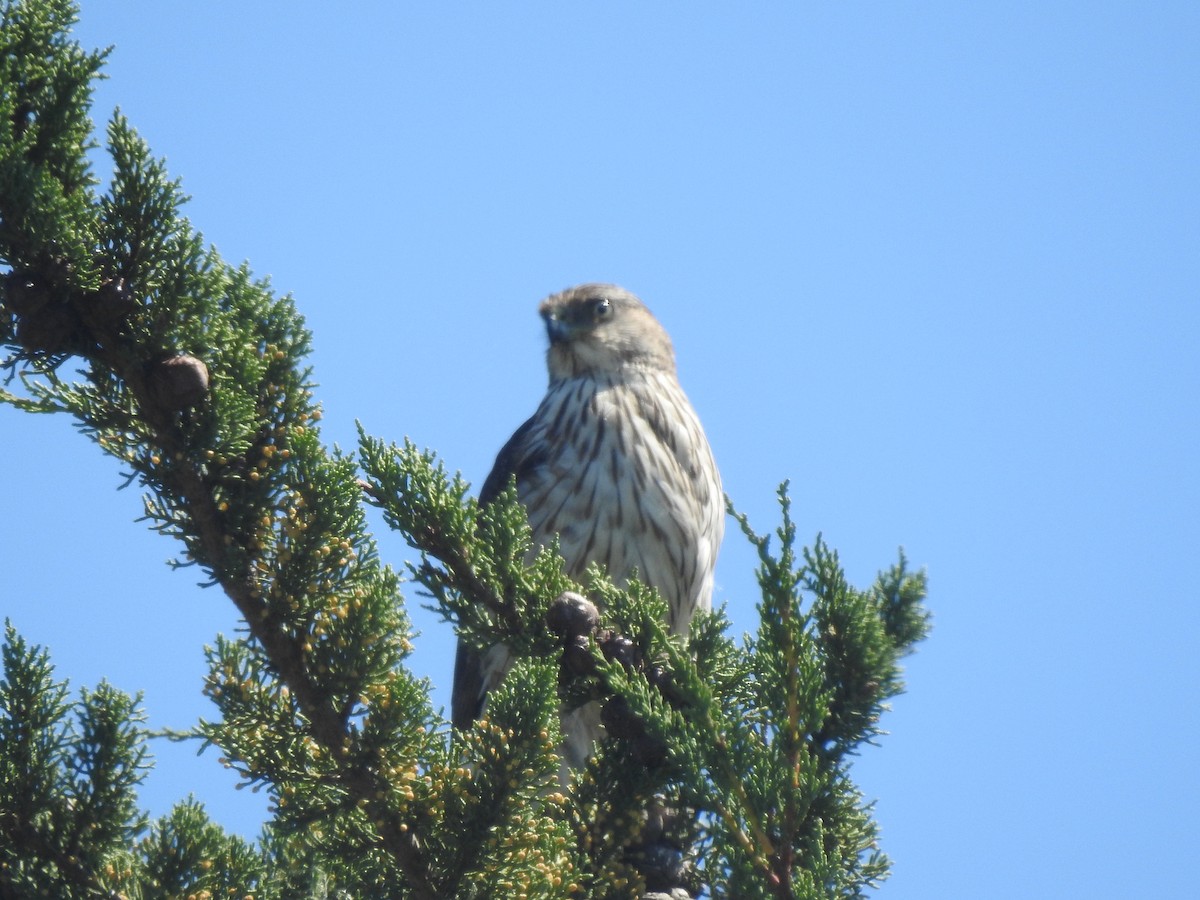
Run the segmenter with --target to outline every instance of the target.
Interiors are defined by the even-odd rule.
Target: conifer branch
[[[134,844],[146,825],[131,797],[140,761],[140,713],[105,687],[84,696],[73,733],[63,692],[48,679],[45,660],[5,649],[9,670],[25,672],[23,701],[2,703],[0,755],[28,752],[0,787],[0,873],[27,871],[41,893],[144,895],[147,883],[182,894],[250,888],[266,897],[337,891],[422,898],[522,893],[554,900],[626,897],[649,880],[629,859],[635,849],[714,898],[858,897],[887,873],[868,806],[848,779],[847,756],[874,738],[887,700],[903,689],[898,661],[928,632],[924,573],[911,573],[903,556],[866,591],[854,590],[822,539],[798,551],[786,483],[778,491],[783,523],[768,537],[729,507],[758,554],[759,628],[737,644],[723,615],[698,616],[687,642],[666,632],[662,599],[635,581],[620,590],[595,570],[574,586],[554,547],[535,548],[513,489],[480,508],[466,483],[409,441],[399,448],[360,434],[359,464],[322,445],[307,358],[311,339],[292,303],[206,247],[181,214],[182,189],[119,113],[107,125],[115,176],[101,195],[88,167],[90,86],[106,53],[85,53],[67,37],[77,9],[70,0],[15,0],[0,7],[0,343],[9,348],[0,403],[24,412],[65,412],[145,490],[145,521],[183,546],[178,566],[196,564],[234,602],[250,637],[215,641],[205,688],[221,715],[195,728],[247,782],[271,789],[274,819],[258,848],[222,835],[195,803],[183,803]],[[465,641],[480,649],[503,641],[518,661],[473,728],[453,731],[432,710],[428,684],[405,669],[411,634],[395,574],[379,562],[362,513],[363,491],[421,555],[409,571]],[[595,702],[610,733],[567,791],[558,791],[558,714]],[[59,791],[67,750],[90,762],[87,777]],[[82,381],[66,382],[57,372],[69,358],[83,361]],[[634,847],[654,797],[656,836]],[[569,629],[553,615],[572,605],[585,613]]]

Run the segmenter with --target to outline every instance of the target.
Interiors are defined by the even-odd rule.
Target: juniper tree
[[[821,540],[799,546],[785,485],[778,493],[782,525],[766,536],[733,513],[758,553],[759,625],[739,640],[721,612],[697,618],[686,641],[668,634],[660,598],[637,583],[618,590],[597,569],[572,584],[552,546],[531,555],[529,529],[512,490],[481,510],[468,485],[429,451],[363,434],[353,457],[325,446],[307,358],[312,340],[292,300],[211,250],[183,216],[181,186],[119,113],[109,117],[103,142],[114,171],[102,186],[90,170],[90,90],[107,53],[84,50],[69,35],[78,10],[67,0],[6,2],[0,25],[0,340],[8,349],[2,400],[13,410],[64,413],[145,492],[144,516],[232,600],[247,628],[244,638],[215,640],[204,687],[218,714],[194,728],[246,782],[269,791],[273,814],[258,845],[225,836],[193,800],[149,827],[131,796],[142,773],[145,733],[137,702],[103,684],[71,707],[43,651],[7,634],[0,712],[4,788],[0,798],[0,896],[209,895],[300,896],[622,898],[681,883],[710,897],[823,898],[860,896],[888,872],[868,807],[849,777],[849,756],[876,735],[887,701],[902,689],[898,661],[925,635],[924,578],[901,559],[861,591],[848,585],[835,555]],[[455,731],[433,710],[429,684],[407,666],[413,638],[396,572],[381,561],[365,524],[364,502],[374,503],[415,550],[408,575],[466,640],[479,648],[502,639],[519,660],[470,730]],[[584,769],[562,786],[556,749],[560,709],[600,701],[610,734]],[[76,381],[62,377],[65,361],[82,368]]]

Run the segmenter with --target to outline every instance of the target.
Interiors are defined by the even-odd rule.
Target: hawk
[[[480,504],[491,503],[515,475],[518,498],[526,510],[535,545],[547,546],[557,536],[569,576],[580,581],[589,563],[600,563],[618,584],[634,573],[666,600],[671,632],[685,635],[695,611],[710,609],[715,563],[724,528],[723,492],[716,464],[698,418],[677,380],[673,346],[664,329],[637,296],[612,284],[584,284],[550,296],[538,307],[549,337],[547,391],[538,408],[501,449],[480,493]],[[498,684],[512,662],[502,645],[479,654],[459,640],[452,699],[452,722],[462,729],[481,715],[487,692]],[[595,710],[585,708],[564,718],[567,760],[581,766],[601,732]]]

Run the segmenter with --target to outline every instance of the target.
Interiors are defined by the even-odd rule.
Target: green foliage
[[[180,544],[179,566],[195,565],[234,602],[247,628],[243,637],[213,641],[204,689],[219,714],[194,729],[247,784],[270,792],[273,816],[256,845],[224,834],[191,799],[150,827],[132,793],[144,773],[144,734],[136,702],[103,684],[72,705],[42,652],[8,631],[0,696],[0,896],[130,896],[625,898],[655,887],[665,871],[712,897],[857,897],[887,874],[870,811],[848,776],[851,757],[877,736],[885,703],[902,689],[898,660],[926,635],[925,581],[901,560],[866,591],[853,589],[825,543],[798,548],[785,485],[780,492],[782,526],[765,538],[736,516],[759,555],[759,628],[739,643],[722,612],[697,618],[686,641],[666,631],[661,599],[637,582],[618,589],[594,569],[581,587],[568,580],[555,547],[536,548],[512,488],[484,509],[432,453],[362,435],[357,458],[329,450],[321,439],[309,368],[310,335],[291,300],[210,249],[182,215],[182,188],[119,113],[109,120],[105,145],[115,174],[101,193],[88,171],[90,87],[106,54],[84,52],[68,38],[74,3],[28,0],[0,6],[0,341],[10,352],[0,365],[20,389],[0,390],[0,402],[31,412],[64,412],[145,491],[144,520]],[[429,684],[406,669],[413,638],[396,573],[381,563],[365,524],[364,494],[419,555],[408,574],[464,639],[480,650],[503,641],[517,662],[478,723],[457,732],[432,709]],[[546,617],[564,591],[584,592],[600,609],[600,625],[568,667]],[[560,713],[601,716],[611,735],[580,772],[563,772],[559,764]],[[58,377],[68,357],[82,365],[78,382]]]
[[[144,718],[134,699],[101,682],[95,691],[82,690],[79,701],[68,702],[68,686],[55,680],[47,651],[27,644],[6,621],[3,649],[3,678],[0,682],[0,896],[92,897],[100,895],[112,879],[115,864],[145,823],[137,809],[135,790],[146,774]]]
[[[371,437],[360,429],[360,457],[368,493],[381,508],[386,523],[404,535],[421,556],[419,564],[409,566],[412,576],[426,591],[446,617],[460,624],[460,632],[481,649],[502,641],[524,654],[552,652],[553,644],[543,624],[551,599],[572,586],[555,547],[532,549],[530,529],[512,487],[482,510],[468,492],[470,487],[458,474],[451,478],[433,452],[419,450],[410,440],[397,447]]]
[[[225,835],[221,828],[210,821],[201,804],[190,797],[151,826],[147,835],[140,841],[124,875],[124,888],[127,894],[150,900],[206,896],[215,897],[244,896],[251,892],[262,894],[268,889],[267,877],[268,865],[263,853],[241,838]]]
[[[461,749],[449,758],[456,767],[434,779],[443,785],[434,805],[440,819],[432,831],[439,850],[433,854],[446,869],[449,896],[465,898],[498,896],[567,897],[577,876],[574,839],[562,813],[568,802],[558,787],[557,666],[528,660],[516,666],[490,700],[487,716],[461,737]]]
[[[94,182],[84,153],[93,145],[91,123],[88,117],[92,80],[97,77],[107,52],[86,52],[66,37],[77,18],[76,5],[68,0],[32,4],[7,2],[2,6],[3,24],[0,35],[0,146],[6,149],[0,157],[0,196],[6,198],[0,224],[0,244],[20,247],[20,257],[34,259],[53,271],[56,279],[96,287],[97,274],[93,265],[91,215],[88,192]]]

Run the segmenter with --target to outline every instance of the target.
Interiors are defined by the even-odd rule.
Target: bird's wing
[[[500,450],[489,474],[482,485],[479,495],[480,506],[487,506],[505,489],[514,475],[519,483],[527,473],[542,461],[542,454],[533,450],[529,443],[529,438],[536,425],[537,415],[531,417],[523,423]]]
[[[485,664],[485,652],[477,651],[460,638],[457,646],[451,701],[451,716],[453,725],[460,729],[468,728],[482,713],[486,693]],[[511,478],[516,477],[518,481],[541,461],[540,455],[529,447],[528,439],[535,426],[536,416],[527,420],[512,436],[500,450],[493,466],[480,491],[479,500],[481,507],[492,503],[508,485]]]
[[[460,638],[457,647],[453,681],[451,705],[451,719],[454,727],[461,730],[470,727],[482,714],[484,691],[482,654],[471,647]]]

